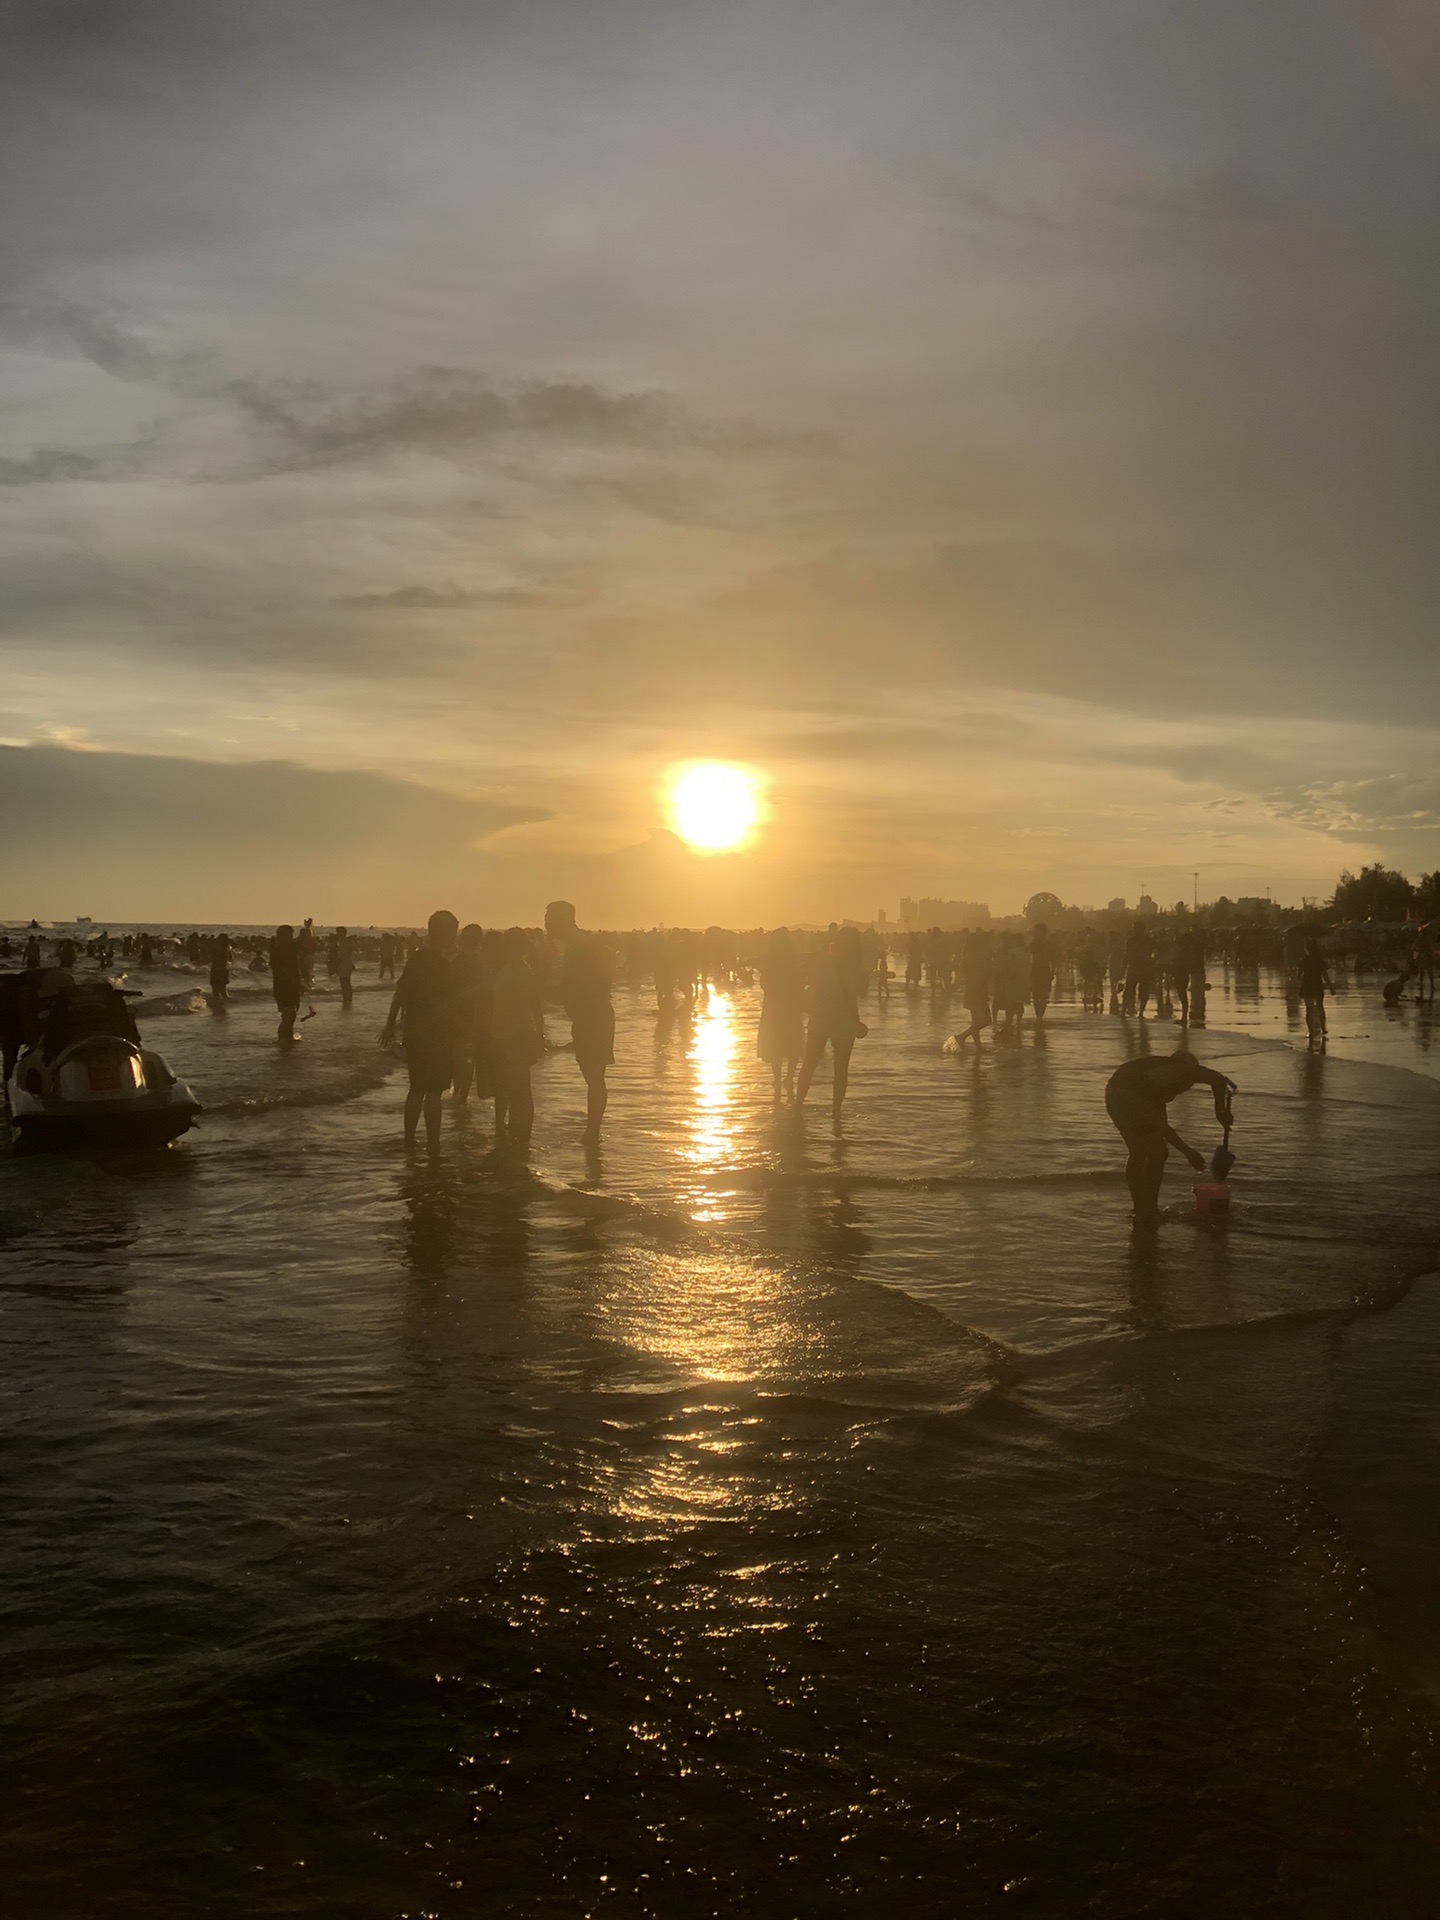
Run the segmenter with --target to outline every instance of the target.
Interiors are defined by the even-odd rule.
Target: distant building
[[[1141,917],[1153,917],[1158,911],[1157,902],[1147,893],[1142,893],[1136,907],[1137,914]]]
[[[987,924],[992,916],[986,903],[925,897],[915,898],[902,897],[900,904],[900,924],[907,929],[923,929],[938,926],[946,931]]]
[[[1108,902],[1107,911],[1114,913],[1123,913],[1127,911],[1127,903],[1123,897],[1115,897]]]

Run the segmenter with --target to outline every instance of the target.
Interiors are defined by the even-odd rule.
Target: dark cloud
[[[481,885],[490,871],[484,846],[499,830],[545,817],[542,809],[494,799],[471,799],[373,773],[321,771],[281,761],[234,764],[44,747],[0,747],[0,814],[7,826],[7,888],[18,912],[38,898],[49,911],[143,912],[124,903],[139,887],[157,913],[258,918],[315,912],[367,920],[385,917],[375,902],[402,888],[415,892],[417,918],[427,892],[453,897]],[[55,901],[57,873],[75,894],[77,905],[60,909]],[[306,905],[307,896],[324,894],[327,908]]]
[[[350,610],[377,611],[391,609],[426,611],[451,611],[485,606],[520,607],[548,604],[555,596],[535,589],[512,587],[483,590],[465,590],[451,581],[439,587],[420,584],[403,586],[387,592],[370,592],[335,597],[333,604]]]
[[[123,467],[116,471],[105,455],[43,448],[21,457],[0,457],[0,485],[15,486],[83,481],[119,477],[119,472],[134,471]]]
[[[416,452],[458,461],[502,439],[652,451],[700,450],[723,455],[744,456],[814,444],[808,437],[766,432],[745,422],[712,422],[695,417],[669,397],[655,392],[611,392],[586,382],[538,381],[509,387],[466,369],[437,367],[415,370],[376,394],[347,394],[318,382],[234,381],[223,390],[270,442],[270,471],[299,471]]]

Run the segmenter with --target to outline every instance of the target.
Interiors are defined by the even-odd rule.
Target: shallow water
[[[227,1017],[180,1011],[193,987],[177,974],[147,976],[142,1026],[208,1106],[197,1133],[150,1160],[0,1162],[5,1415],[6,1910],[28,1915],[865,1914],[898,1897],[917,1913],[1429,1913],[1440,1855],[1435,1611],[1440,1595],[1440,1094],[1410,1025],[1377,1027],[1378,993],[1337,1000],[1328,1057],[1296,1051],[1275,985],[1220,982],[1193,1050],[1239,1080],[1233,1220],[1199,1223],[1174,1162],[1159,1237],[1134,1241],[1104,1076],[1133,1050],[1170,1051],[1178,1030],[1055,1009],[1043,1033],[955,1058],[939,1051],[958,1010],[897,992],[857,1049],[844,1135],[833,1137],[822,1085],[802,1134],[775,1117],[754,1047],[755,996],[717,995],[690,1020],[659,1029],[647,993],[624,990],[605,1153],[586,1164],[579,1077],[564,1051],[541,1065],[533,1173],[495,1167],[483,1116],[448,1122],[439,1164],[411,1163],[398,1144],[401,1074],[375,1044],[385,996],[367,986],[348,1015],[322,993],[302,1047],[279,1059],[268,997],[242,991]],[[1209,1149],[1214,1122],[1202,1093],[1173,1109],[1179,1131]]]

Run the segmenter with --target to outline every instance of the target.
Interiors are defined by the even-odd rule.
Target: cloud
[[[459,610],[483,606],[520,607],[549,603],[555,596],[539,590],[514,586],[494,589],[472,590],[462,588],[452,581],[437,587],[423,584],[408,585],[385,592],[369,592],[334,597],[333,604],[350,610],[375,611],[390,609],[429,611]]]
[[[24,456],[0,458],[0,486],[23,486],[123,480],[135,478],[143,472],[156,443],[148,438],[126,445],[89,451],[42,448]]]
[[[1440,779],[1431,774],[1390,773],[1381,775],[1338,780],[1306,782],[1300,785],[1270,789],[1262,797],[1268,808],[1277,815],[1323,831],[1349,836],[1440,828]]]
[[[668,396],[655,392],[614,392],[587,382],[539,380],[507,386],[471,369],[438,367],[417,369],[373,393],[347,393],[320,382],[236,380],[222,389],[269,442],[268,471],[288,473],[415,452],[458,462],[501,440],[648,451],[700,450],[726,456],[746,456],[819,444],[809,436],[768,432],[745,422],[710,421],[693,415]]]
[[[546,818],[546,809],[501,798],[460,796],[424,785],[365,771],[325,772],[282,761],[230,764],[154,756],[33,746],[0,748],[0,813],[7,825],[7,897],[22,914],[37,900],[46,914],[84,910],[119,917],[263,918],[308,911],[366,922],[387,917],[385,904],[403,896],[420,919],[429,894],[472,898],[496,867],[486,848],[502,830]]]

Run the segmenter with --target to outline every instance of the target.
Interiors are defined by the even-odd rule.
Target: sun
[[[689,763],[672,769],[668,779],[668,813],[673,830],[693,849],[703,852],[731,851],[751,841],[761,816],[760,781],[752,770],[736,764],[705,761]]]

